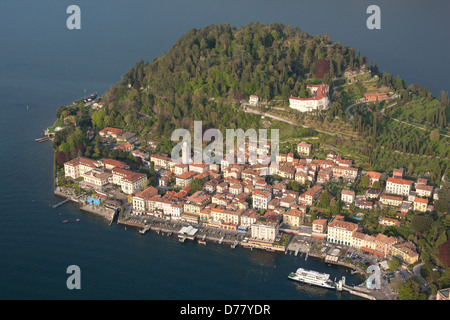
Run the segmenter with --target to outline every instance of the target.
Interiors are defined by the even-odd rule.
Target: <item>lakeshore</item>
[[[137,219],[124,219],[118,218],[117,224],[138,229],[140,233],[144,234],[148,231],[152,231],[163,236],[179,236],[180,227],[175,227],[174,225],[163,220],[144,223]],[[228,238],[211,235],[212,230],[203,230],[196,233],[190,240],[204,244],[211,242],[218,244],[223,244],[230,245],[234,249],[236,244],[236,240]],[[387,297],[377,292],[372,292],[361,285],[359,286],[350,286],[344,284],[338,291],[345,291],[353,295],[369,300],[386,299]],[[271,246],[267,244],[248,243],[248,240],[239,242],[240,246],[251,250],[256,249],[272,252],[283,252],[286,254],[296,254],[299,252],[293,247]],[[341,261],[337,261],[332,263],[333,264],[345,267],[362,275],[367,278],[366,273],[360,267]],[[301,252],[306,254],[305,261],[307,256],[321,260],[323,263],[328,264],[325,260],[325,254],[310,253],[307,251]]]
[[[345,267],[362,275],[367,277],[366,273],[361,268],[345,262],[339,261],[331,262],[326,260],[326,254],[312,252],[305,246],[300,246],[294,242],[304,241],[292,234],[288,245],[284,246],[272,245],[255,241],[249,243],[247,237],[240,241],[236,240],[236,235],[220,233],[216,235],[217,229],[213,229],[196,225],[200,228],[195,230],[195,234],[187,238],[198,243],[206,245],[210,242],[221,245],[230,245],[230,248],[235,249],[237,245],[251,250],[256,249],[272,252],[283,252],[286,254],[302,255],[306,253],[305,260],[309,257],[317,259],[322,261],[326,264],[333,264]],[[81,210],[97,215],[107,220],[110,226],[117,217],[116,223],[125,227],[132,227],[142,234],[151,231],[163,236],[178,236],[181,240],[180,232],[183,228],[192,227],[189,223],[174,222],[163,219],[151,219],[143,221],[139,219],[121,216],[117,211],[106,210],[103,212],[92,205],[83,205],[84,201],[78,197],[70,196],[60,191],[55,191],[56,196],[66,198],[55,206],[62,204],[69,200],[80,205]],[[379,292],[373,292],[363,287],[364,283],[359,286],[342,285],[340,289],[336,288],[339,291],[345,291],[355,296],[370,300],[382,299],[386,299],[386,296],[380,295]]]

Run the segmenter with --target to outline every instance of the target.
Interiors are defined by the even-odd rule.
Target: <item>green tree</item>
[[[361,178],[360,185],[363,189],[365,189],[369,187],[370,181],[369,177],[366,174],[365,176]]]
[[[389,271],[393,271],[397,269],[399,266],[399,261],[395,258],[394,258],[388,261],[388,263]]]
[[[101,109],[92,113],[91,118],[92,124],[98,129],[104,128],[105,126],[105,113],[103,109]]]
[[[419,291],[418,287],[416,283],[410,280],[408,280],[400,286],[398,293],[398,296],[399,300],[417,300],[419,296]]]
[[[430,140],[434,142],[440,141],[439,140],[440,135],[438,129],[434,129],[436,130],[431,131],[430,136]]]
[[[330,204],[330,195],[328,191],[329,190],[324,190],[321,194],[319,200],[319,206],[323,208],[328,208]]]
[[[424,215],[415,215],[412,219],[411,223],[411,227],[417,234],[418,232],[423,233],[429,231],[433,222],[433,220],[430,216]]]
[[[190,185],[190,193],[191,195],[198,191],[201,191],[203,188],[204,184],[202,180],[197,178],[194,178]]]

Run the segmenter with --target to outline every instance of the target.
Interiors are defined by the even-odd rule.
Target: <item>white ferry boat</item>
[[[299,268],[295,273],[293,272],[289,274],[288,278],[292,280],[298,281],[306,284],[319,286],[331,289],[335,289],[335,283],[329,279],[331,275],[324,273],[320,273],[316,271],[303,269],[304,268]]]

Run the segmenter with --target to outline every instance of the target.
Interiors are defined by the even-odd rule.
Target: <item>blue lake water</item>
[[[375,62],[381,69],[400,76],[409,83],[419,83],[426,86],[435,94],[448,89],[450,74],[448,59],[449,2],[440,1],[339,1],[302,2],[298,1],[171,1],[52,1],[18,1],[2,0],[0,4],[0,144],[1,148],[0,255],[0,299],[354,299],[351,295],[296,284],[287,280],[286,276],[300,266],[330,273],[334,279],[345,274],[345,268],[328,266],[312,258],[305,262],[303,258],[293,256],[211,244],[200,246],[191,242],[180,244],[176,238],[149,233],[143,236],[133,229],[115,225],[109,226],[104,220],[82,212],[73,204],[66,204],[56,210],[48,206],[59,201],[52,193],[52,154],[50,142],[40,144],[33,141],[55,120],[56,108],[92,92],[103,93],[139,60],[150,61],[165,51],[183,34],[191,28],[213,24],[228,23],[239,26],[252,22],[279,22],[296,26],[311,34],[330,34],[333,40],[352,46]],[[364,24],[368,16],[365,11],[370,4],[378,4],[382,11],[382,30],[368,30]],[[66,267],[73,264],[81,266],[82,290],[66,289]],[[75,3],[81,7],[81,30],[67,30],[66,25],[66,7]]]

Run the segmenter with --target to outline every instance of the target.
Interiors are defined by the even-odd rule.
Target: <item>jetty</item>
[[[68,198],[64,200],[54,205],[53,204],[53,209],[57,208],[58,207],[71,200],[72,199]]]
[[[199,230],[191,226],[187,226],[189,227],[183,227],[179,230],[178,235],[178,237],[180,242],[184,242],[186,239],[193,240],[194,240],[196,235],[198,231]]]
[[[51,137],[47,136],[45,137],[43,137],[35,139],[36,142],[41,142],[50,141],[51,139]]]
[[[145,234],[149,229],[150,231],[150,226],[147,226],[142,229],[138,231],[140,232],[138,233]]]
[[[356,286],[350,286],[345,284],[346,279],[344,275],[341,280],[339,280],[336,284],[336,290],[339,291],[344,291],[348,292],[352,295],[358,296],[369,300],[375,300],[377,299],[373,296],[371,291],[363,286],[364,285]]]

